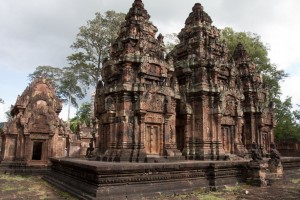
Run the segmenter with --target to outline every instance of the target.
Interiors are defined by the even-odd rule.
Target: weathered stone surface
[[[184,27],[179,34],[180,43],[175,48],[173,53],[174,61],[175,73],[178,80],[183,107],[189,107],[191,112],[187,113],[183,110],[179,110],[176,114],[178,121],[185,119],[190,119],[179,125],[177,125],[178,135],[182,135],[185,140],[180,142],[183,147],[183,152],[188,158],[213,159],[219,159],[223,157],[231,157],[227,154],[234,154],[243,157],[248,154],[248,150],[250,150],[252,142],[256,142],[264,153],[269,152],[269,146],[271,141],[273,141],[273,128],[275,124],[272,107],[268,100],[268,90],[263,86],[261,75],[256,72],[255,67],[241,44],[237,46],[233,56],[228,55],[228,50],[225,44],[220,41],[220,34],[218,29],[212,25],[212,20],[204,10],[201,4],[197,3],[187,19]]]
[[[199,3],[195,4],[179,35],[180,42],[171,53],[165,58],[164,54],[163,35],[155,36],[157,29],[149,20],[150,16],[145,9],[142,1],[136,0],[133,4],[127,15],[116,41],[112,46],[110,57],[104,62],[102,75],[104,84],[99,82],[95,98],[95,114],[98,119],[99,136],[95,146],[101,158],[110,161],[145,161],[147,157],[156,156],[169,156],[174,157],[183,155],[188,159],[209,159],[216,160],[226,158],[232,158],[231,154],[241,157],[247,156],[253,142],[257,143],[260,151],[265,155],[270,151],[270,143],[274,141],[273,130],[275,123],[274,113],[272,105],[268,99],[268,89],[263,85],[261,75],[256,72],[255,66],[241,44],[237,46],[233,56],[228,55],[228,50],[225,44],[220,41],[220,34],[218,29],[212,25],[212,20]]]
[[[282,156],[297,157],[299,157],[300,155],[300,142],[293,140],[287,141],[283,141],[281,140],[276,143],[278,151],[279,151]]]
[[[283,167],[281,161],[281,156],[277,149],[276,150],[276,146],[273,142],[271,145],[270,155],[270,159],[268,163],[269,167],[270,174],[271,173],[273,173],[277,176],[275,177],[282,178],[283,176]]]
[[[169,195],[192,192],[197,189],[201,188],[214,189],[228,185],[232,185],[246,180],[246,172],[247,161],[234,162],[230,161],[226,162],[215,162],[188,161],[159,163],[126,163],[118,164],[107,162],[91,161],[75,159],[52,159],[52,173],[45,177],[47,181],[83,199],[131,199],[154,198],[163,195]]]
[[[13,118],[5,125],[4,132],[2,135],[2,147],[1,158],[2,162],[15,161],[21,161],[28,165],[48,165],[49,161],[48,160],[49,157],[61,157],[66,156],[66,136],[70,133],[70,129],[66,125],[58,116],[62,107],[61,102],[56,95],[54,89],[46,79],[40,78],[32,82],[25,90],[22,95],[18,97],[16,103],[12,108],[11,113]]]
[[[80,142],[80,146],[79,157],[85,157],[87,153],[87,149],[88,149],[91,142],[93,143],[93,128],[89,127],[84,123],[82,124],[78,124],[78,126],[76,132],[77,137],[75,141]],[[69,156],[72,157],[76,157],[75,155],[73,156]]]
[[[258,186],[262,187],[267,186],[267,176],[268,162],[265,160],[257,161],[251,160],[249,164],[248,180],[247,178],[247,180],[249,184]]]
[[[99,149],[99,156],[102,160],[115,161],[124,161],[143,162],[155,157],[169,156],[170,157],[180,157],[181,153],[176,146],[176,102],[179,96],[175,89],[176,83],[172,78],[174,71],[173,65],[165,60],[164,53],[163,35],[159,35],[155,38],[157,29],[149,20],[150,17],[144,7],[142,1],[136,0],[132,5],[120,30],[120,35],[112,46],[111,55],[103,64],[103,69],[102,74],[104,85],[100,82],[97,87],[95,105],[95,114],[98,119],[98,123],[99,134],[96,149]]]

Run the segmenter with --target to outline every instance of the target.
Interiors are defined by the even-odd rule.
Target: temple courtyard
[[[102,78],[98,83],[95,93],[91,127],[86,124],[80,125],[74,134],[71,130],[69,124],[58,117],[63,105],[50,80],[40,77],[34,80],[17,99],[10,112],[12,119],[6,123],[1,134],[0,175],[0,199],[165,199],[300,199],[300,157],[282,157],[275,144],[274,131],[276,124],[275,107],[271,100],[268,85],[263,82],[263,75],[258,69],[241,43],[237,44],[232,56],[222,39],[219,29],[212,25],[212,20],[200,3],[196,3],[186,19],[185,24],[178,36],[179,42],[170,53],[166,54],[163,37],[152,23],[150,17],[141,0],[135,0],[128,12],[115,41],[111,46],[109,56],[103,61],[101,70]]]
[[[187,194],[177,194],[169,195],[161,194],[161,196],[155,199],[192,199],[215,200],[219,200],[228,199],[232,200],[237,199],[251,199],[255,200],[264,199],[298,199],[300,195],[300,170],[291,177],[287,176],[270,186],[264,187],[256,187],[244,184],[233,186],[229,186],[215,192],[199,189]],[[3,174],[0,174],[0,199],[66,199],[70,200],[77,199],[66,192],[60,190],[44,181],[41,176],[27,176]]]

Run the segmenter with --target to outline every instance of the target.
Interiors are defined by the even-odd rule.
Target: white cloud
[[[0,122],[4,122],[8,120],[7,119],[5,113],[7,111],[10,109],[10,105],[9,107],[8,104],[0,104]]]
[[[113,10],[127,13],[134,0],[91,0],[87,1],[77,0],[10,0],[8,1],[0,1],[0,68],[4,67],[13,69],[24,70],[23,75],[25,77],[39,65],[63,66],[67,65],[66,57],[72,52],[70,46],[74,40],[80,26],[85,25],[87,20],[94,18],[94,13],[99,12],[103,13],[108,10]],[[295,69],[295,64],[300,62],[299,51],[300,53],[300,26],[298,26],[300,15],[300,1],[296,0],[253,0],[249,1],[233,0],[201,0],[204,10],[211,16],[214,25],[218,28],[231,27],[237,31],[250,31],[261,35],[263,42],[267,43],[271,46],[270,57],[272,62],[277,64],[281,69],[285,69],[291,73],[291,77],[283,83],[283,93],[286,94],[291,90],[287,85],[289,84],[300,85],[300,78],[292,73]],[[195,1],[191,0],[180,1],[176,0],[143,0],[146,8],[151,16],[151,20],[158,28],[161,33],[165,34],[175,32],[179,32],[184,26],[185,21],[191,11]],[[11,87],[10,98],[16,98],[19,93],[19,89],[26,87],[27,83],[16,82],[16,79],[12,76],[0,81],[0,89],[2,85]],[[291,93],[295,100],[298,99],[296,92]],[[2,109],[0,115],[2,115]]]
[[[283,100],[287,97],[292,97],[293,102],[294,106],[298,104],[300,105],[300,95],[298,86],[299,86],[300,75],[296,75],[286,79],[281,85],[282,87],[282,100]]]

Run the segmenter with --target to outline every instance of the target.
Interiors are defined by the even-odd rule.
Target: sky
[[[6,103],[0,105],[0,121],[6,121],[5,113],[29,84],[28,74],[32,73],[37,66],[46,65],[57,67],[64,67],[69,66],[66,57],[74,52],[70,47],[79,31],[79,27],[86,25],[87,20],[93,19],[96,12],[104,13],[108,10],[127,13],[134,0],[17,0],[0,0],[0,96]],[[163,35],[170,33],[178,33],[184,27],[184,23],[195,3],[200,3],[204,6],[204,10],[210,15],[213,21],[213,25],[220,29],[230,27],[237,31],[248,31],[259,34],[263,42],[270,47],[269,56],[271,62],[277,65],[279,69],[283,69],[291,76],[281,83],[283,100],[286,96],[292,96],[294,105],[300,104],[300,93],[297,88],[300,84],[300,28],[298,20],[300,19],[300,0],[198,0],[142,0],[151,17],[153,23]],[[60,115],[61,118],[66,119],[68,106],[64,105],[64,109]],[[73,107],[72,115],[77,111]]]

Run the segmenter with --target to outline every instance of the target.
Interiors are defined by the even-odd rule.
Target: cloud
[[[95,11],[103,13],[108,10],[127,13],[134,0],[91,0],[87,1],[79,0],[10,0],[8,1],[0,1],[0,65],[1,71],[4,69],[17,70],[18,77],[12,73],[0,80],[0,85],[10,87],[9,96],[10,99],[16,99],[17,95],[21,93],[19,90],[27,86],[27,75],[33,71],[38,65],[48,65],[62,67],[67,65],[66,57],[72,53],[70,46],[75,39],[77,33],[80,26],[86,25],[87,20],[94,18]],[[286,72],[293,72],[295,63],[300,63],[300,59],[299,55],[300,49],[300,26],[298,26],[300,15],[300,1],[296,0],[253,0],[249,1],[233,0],[200,0],[205,10],[211,16],[214,25],[218,28],[231,27],[237,31],[250,31],[261,35],[262,41],[269,44],[271,48],[269,56],[272,62],[278,64],[279,68],[288,70]],[[184,23],[196,1],[194,0],[177,1],[173,0],[142,0],[151,17],[151,21],[158,27],[159,31],[164,34],[178,32],[184,27]],[[292,85],[300,85],[300,78],[291,73],[291,78],[283,83],[284,94],[288,93]],[[297,92],[295,90],[291,95],[296,97]],[[14,103],[14,100],[10,100],[6,103]],[[23,82],[18,81],[22,75]]]

